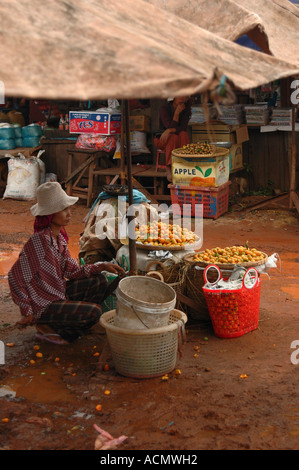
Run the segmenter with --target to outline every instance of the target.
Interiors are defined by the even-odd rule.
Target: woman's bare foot
[[[39,339],[56,344],[62,345],[67,344],[69,344],[69,342],[61,337],[58,333],[57,333],[48,325],[36,325],[36,330],[37,328],[38,334],[35,336]]]

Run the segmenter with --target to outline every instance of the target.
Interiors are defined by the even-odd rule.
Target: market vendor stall
[[[133,206],[132,167],[128,100],[133,96],[148,98],[155,96],[167,98],[171,95],[184,96],[204,92],[217,106],[225,99],[234,97],[231,87],[245,89],[298,72],[298,66],[249,50],[241,50],[240,46],[217,36],[178,17],[146,3],[141,0],[120,2],[113,0],[109,2],[91,2],[88,6],[76,4],[70,0],[65,4],[55,2],[43,9],[37,1],[29,10],[22,5],[18,10],[21,14],[15,15],[15,2],[5,2],[3,9],[6,20],[5,25],[10,34],[6,36],[3,30],[3,59],[1,69],[10,94],[28,96],[37,95],[47,97],[69,97],[77,99],[116,98],[124,100],[124,122],[125,138],[122,143],[127,166],[128,204]],[[129,280],[131,297],[138,301],[145,292],[134,284],[136,269],[136,240],[129,236],[130,272],[127,278],[121,281]],[[23,63],[27,61],[30,67],[24,69],[17,60],[12,63],[11,56],[20,48],[11,38],[22,40]],[[148,303],[161,304],[156,288],[150,288],[153,298]],[[52,28],[44,30],[44,14],[46,14]],[[121,358],[131,358],[125,347],[120,350]],[[39,14],[32,23],[32,10],[36,7]],[[39,41],[38,54],[32,46],[33,41]],[[126,214],[128,223],[134,222],[135,216]],[[64,36],[61,47],[57,48],[57,38]],[[75,55],[73,45],[76,41],[81,44]],[[111,324],[115,319],[114,311],[107,322]],[[210,168],[201,171],[207,179]],[[177,323],[185,323],[181,315]],[[140,276],[141,281],[147,280],[148,276]],[[139,355],[134,354],[134,359],[140,360]],[[68,80],[71,69],[72,81]],[[63,35],[60,24],[64,24]],[[194,238],[188,235],[188,242]],[[147,331],[147,337],[154,333]],[[145,337],[140,340],[145,345]],[[177,343],[174,356],[176,360]],[[51,54],[54,49],[58,54]],[[172,251],[169,244],[167,251]],[[165,290],[165,282],[161,288]]]

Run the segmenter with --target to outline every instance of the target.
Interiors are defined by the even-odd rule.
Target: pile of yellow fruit
[[[193,261],[197,261],[210,264],[240,264],[250,262],[255,262],[263,260],[265,258],[265,254],[261,252],[254,248],[251,249],[247,246],[234,246],[223,248],[218,247],[211,249],[207,249],[202,252],[196,253],[193,258]]]
[[[198,240],[198,236],[193,232],[185,228],[182,228],[178,225],[173,225],[161,222],[153,221],[155,222],[149,223],[144,225],[136,226],[135,230],[136,234],[136,241],[144,245],[161,246],[166,247],[183,246],[190,243],[194,243]]]

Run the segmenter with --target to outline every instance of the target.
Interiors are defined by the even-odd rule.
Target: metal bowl
[[[211,145],[216,145],[218,147],[228,148],[229,149],[234,144],[231,142],[211,142]]]
[[[117,195],[115,196],[122,195],[127,195],[128,193],[128,187],[125,185],[105,185],[104,184],[103,189],[107,194],[112,195]]]

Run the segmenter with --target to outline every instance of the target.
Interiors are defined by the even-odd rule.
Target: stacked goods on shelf
[[[37,124],[30,124],[30,125],[22,127],[22,138],[23,146],[26,147],[35,147],[39,146],[40,140],[40,138],[42,134],[41,126]]]
[[[227,106],[221,105],[219,106],[221,113],[221,121],[225,122],[226,124],[230,124],[234,125],[243,124],[245,121],[245,115],[244,106],[240,104],[236,104],[234,105]]]
[[[20,147],[24,147],[23,146],[22,127],[20,125],[16,124],[14,124],[15,143],[15,145],[16,148]]]
[[[35,147],[39,146],[41,136],[42,132],[41,127],[37,124],[31,124],[27,126],[22,127],[18,124],[1,123],[0,128],[0,150],[9,150],[21,147]]]
[[[245,107],[246,119],[246,123],[250,125],[266,125],[269,123],[270,117],[270,113],[269,108],[267,104],[263,104],[265,105],[246,105]]]
[[[151,123],[150,108],[145,108],[141,109],[137,108],[138,109],[131,109],[129,122],[130,126],[130,134],[131,152],[133,156],[138,155],[149,155],[150,151],[148,147],[149,141],[149,134],[151,131]]]
[[[272,112],[272,114],[270,124],[272,126],[291,126],[292,122],[292,109],[290,108],[274,108]]]
[[[238,104],[228,106],[221,105],[219,106],[220,112],[220,117],[221,121],[227,124],[237,125],[245,123],[245,116],[244,105]],[[210,104],[205,108],[202,106],[193,106],[190,120],[190,124],[201,124],[209,120],[213,120],[217,119],[218,115],[218,110]]]
[[[209,142],[230,142],[233,144],[240,144],[244,142],[249,140],[248,131],[247,126],[243,124],[235,125],[227,124],[219,120],[215,121],[206,122],[202,124],[191,124],[192,132],[192,142],[204,141]]]
[[[3,150],[8,150],[13,149],[16,147],[15,140],[15,134],[13,125],[6,123],[2,123],[0,129],[0,149]]]
[[[195,124],[200,123],[198,124],[204,123],[207,119],[208,118],[209,120],[214,119],[217,117],[217,111],[215,107],[214,107],[210,104],[209,103],[205,109],[203,106],[192,106],[191,113],[190,124]]]

